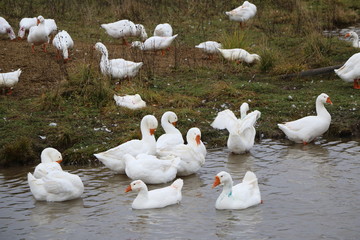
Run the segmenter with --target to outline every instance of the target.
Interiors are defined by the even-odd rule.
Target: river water
[[[0,239],[158,239],[302,239],[360,239],[360,150],[359,141],[330,141],[320,140],[310,145],[292,144],[286,141],[260,140],[247,155],[231,155],[226,148],[209,150],[204,167],[195,175],[184,178],[183,199],[181,203],[161,209],[145,210],[131,210],[131,203],[135,196],[133,192],[125,193],[124,190],[131,181],[124,175],[117,175],[103,167],[64,167],[64,169],[81,177],[86,187],[81,199],[57,203],[39,202],[35,201],[28,187],[26,177],[28,171],[33,171],[35,167],[20,167],[0,170]],[[211,188],[215,175],[223,169],[232,174],[235,183],[239,182],[247,170],[256,172],[264,204],[243,210],[221,211],[214,209],[215,202],[221,191],[221,187]],[[150,190],[165,185],[150,185]]]

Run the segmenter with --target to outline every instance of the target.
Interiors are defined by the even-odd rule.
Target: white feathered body
[[[169,37],[167,37],[153,36],[145,40],[145,42],[141,42],[137,41],[132,42],[131,46],[133,47],[137,47],[141,50],[146,51],[154,51],[167,49],[172,43],[178,35],[177,33],[176,35]]]
[[[259,61],[261,59],[259,55],[255,54],[251,54],[245,50],[240,48],[230,49],[222,49],[218,48],[218,50],[224,58],[230,61],[236,61],[245,62],[249,64],[250,64],[257,60]]]
[[[19,69],[17,70],[12,72],[4,73],[0,73],[0,87],[11,87],[15,86],[18,82],[22,71]]]
[[[153,34],[154,36],[167,37],[171,37],[173,34],[173,30],[171,25],[167,23],[163,23],[165,24],[158,24],[155,29]]]
[[[230,11],[224,13],[229,17],[230,20],[240,22],[244,22],[255,16],[257,11],[257,7],[253,4],[247,1],[245,1],[242,5]]]
[[[124,19],[126,20],[121,20],[116,22],[105,24],[101,24],[101,27],[105,29],[107,34],[114,38],[136,37],[140,37],[143,41],[144,40],[148,37],[147,36],[144,26],[140,24],[135,24],[131,21]]]
[[[35,199],[41,201],[64,201],[79,198],[82,194],[84,190],[84,186],[80,177],[74,174],[62,171],[51,171],[45,176],[39,179],[35,178],[31,173],[28,173],[28,183],[31,191]]]
[[[2,17],[0,17],[0,34],[8,34],[8,35],[10,38],[12,40],[16,38],[16,36],[13,30],[13,29],[9,23]]]
[[[117,96],[119,95],[114,94],[114,99],[117,105],[131,109],[138,109],[146,107],[146,102],[142,100],[141,96],[139,94],[131,95]]]
[[[207,54],[215,54],[219,52],[218,49],[218,48],[222,48],[222,45],[220,43],[213,41],[205,41],[207,42],[203,42],[195,46],[195,47],[200,49]]]
[[[360,53],[356,53],[349,58],[341,68],[337,69],[334,70],[337,75],[343,80],[347,82],[351,82],[355,80],[356,79],[360,79]]]
[[[69,57],[69,49],[71,49],[74,47],[74,43],[73,40],[66,30],[62,30],[56,34],[52,42],[53,46],[59,51],[62,53],[64,59],[68,59]]]

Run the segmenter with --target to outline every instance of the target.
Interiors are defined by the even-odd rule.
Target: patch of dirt
[[[22,71],[19,82],[14,88],[13,93],[10,97],[22,99],[23,98],[38,96],[54,88],[63,80],[67,79],[69,71],[75,71],[81,64],[92,64],[98,68],[101,56],[100,53],[93,49],[93,44],[81,42],[74,40],[75,44],[74,48],[70,53],[70,59],[65,65],[61,59],[56,58],[57,52],[54,46],[48,43],[47,52],[43,52],[41,46],[35,46],[35,53],[32,53],[31,46],[26,40],[17,40],[11,41],[2,37],[0,39],[0,73],[14,71],[20,68]],[[108,49],[110,59],[117,58],[122,58],[136,62],[143,61],[144,65],[141,70],[141,74],[165,74],[170,73],[173,67],[186,66],[192,68],[195,66],[209,65],[213,61],[218,62],[217,55],[214,60],[208,60],[206,55],[194,48],[174,46],[163,55],[159,52],[144,52],[124,46],[115,40],[111,43],[104,43]]]

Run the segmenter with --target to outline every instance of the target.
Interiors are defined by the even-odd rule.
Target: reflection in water
[[[118,175],[103,167],[77,169],[73,167],[67,167],[67,171],[79,175],[83,180],[85,187],[82,199],[58,203],[36,202],[33,198],[27,185],[26,174],[34,168],[25,167],[0,170],[0,239],[22,238],[27,239],[92,239],[106,236],[109,239],[246,239],[317,239],[324,238],[347,239],[356,239],[360,236],[359,223],[360,176],[359,141],[329,141],[321,140],[305,146],[284,141],[261,140],[249,153],[241,155],[233,155],[226,149],[209,150],[204,167],[196,174],[184,178],[183,199],[181,203],[161,209],[143,210],[131,210],[131,204],[137,193],[124,193],[125,188],[132,181],[124,175]],[[243,210],[233,211],[220,211],[215,209],[215,202],[222,188],[211,188],[215,175],[222,170],[231,173],[235,184],[240,182],[247,170],[254,171],[258,178],[262,197],[264,204]],[[149,185],[149,190],[169,185]]]

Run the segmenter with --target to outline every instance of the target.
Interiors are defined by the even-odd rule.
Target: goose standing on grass
[[[171,25],[167,23],[163,23],[165,24],[158,24],[155,29],[153,35],[154,36],[167,37],[171,37],[173,34],[173,30]]]
[[[258,110],[256,110],[248,114],[246,114],[249,109],[248,103],[243,103],[240,108],[241,118],[237,119],[235,115],[231,110],[227,109],[218,113],[217,116],[211,125],[213,128],[220,129],[228,129],[229,135],[227,142],[227,146],[232,153],[239,154],[247,152],[253,147],[256,135],[256,131],[254,126],[258,118],[260,118],[261,114]]]
[[[227,210],[236,209],[245,209],[262,203],[260,191],[258,184],[258,180],[255,174],[251,171],[247,171],[241,183],[233,186],[233,182],[232,178],[230,174],[224,171],[222,171],[216,175],[215,180],[212,187],[213,188],[219,185],[223,185],[223,189],[222,192],[216,201],[215,206],[216,209],[220,210],[229,209]]]
[[[172,43],[178,35],[177,33],[176,35],[169,37],[165,37],[153,36],[145,40],[145,42],[136,41],[132,42],[131,47],[136,47],[143,51],[160,51],[160,49],[163,56],[165,54],[165,50],[169,48]]]
[[[38,20],[37,17],[33,17],[35,18],[22,18],[19,24],[18,38],[21,39],[23,39],[26,33],[26,31],[29,31],[31,27],[35,26],[38,24]],[[46,31],[48,36],[51,35],[51,36],[55,35],[57,31],[57,27],[56,23],[54,19],[45,19],[44,22],[45,20]]]
[[[152,155],[156,155],[156,141],[154,135],[156,129],[158,125],[157,119],[152,115],[147,115],[142,118],[140,126],[141,130],[142,138],[141,140],[135,139],[124,143],[116,147],[100,153],[94,154],[94,156],[104,164],[108,168],[118,173],[125,174],[125,164],[124,155],[129,154],[133,156],[143,153]]]
[[[245,50],[243,49],[238,48],[232,49],[223,49],[217,48],[218,50],[225,59],[231,61],[235,61],[239,64],[243,62],[250,64],[254,63],[256,61],[260,61],[261,59],[259,55],[255,54],[251,54]]]
[[[347,82],[353,82],[353,88],[356,89],[360,89],[360,53],[356,53],[349,58],[342,67],[339,68],[334,70],[337,75],[343,80]]]
[[[197,48],[201,50],[208,55],[208,58],[211,59],[213,58],[213,55],[219,53],[218,48],[222,48],[222,45],[220,43],[213,41],[205,41],[207,42],[203,42],[195,46],[195,48]]]
[[[229,18],[231,21],[235,21],[240,23],[240,27],[244,27],[246,21],[255,16],[257,11],[257,7],[253,4],[247,1],[243,1],[245,2],[240,6],[230,11],[224,13],[229,17]]]
[[[352,39],[352,46],[356,48],[360,48],[360,46],[359,37],[357,33],[353,31],[350,32],[345,35],[345,39],[346,38]]]
[[[178,119],[177,115],[174,112],[170,111],[166,111],[162,116],[161,121],[161,125],[165,132],[165,133],[160,136],[157,140],[156,144],[157,152],[166,150],[167,149],[179,144],[183,144],[184,142],[181,132],[176,128],[176,126]]]
[[[183,186],[183,179],[177,179],[169,186],[162,188],[156,189],[149,191],[146,185],[143,181],[139,180],[134,181],[126,188],[125,192],[134,191],[139,193],[132,204],[132,209],[145,209],[162,208],[171,205],[178,204],[182,199],[182,195],[181,191]]]
[[[39,201],[48,201],[52,202],[65,201],[75,199],[81,197],[84,190],[84,186],[82,181],[80,177],[74,174],[62,171],[56,170],[50,172],[42,178],[36,178],[30,173],[28,173],[28,183],[31,191],[35,199]]]
[[[167,149],[162,151],[158,151],[158,154],[163,157],[166,157],[170,155],[178,157],[182,160],[180,163],[177,170],[177,176],[187,176],[195,173],[204,165],[205,161],[206,153],[206,149],[204,145],[201,140],[201,132],[199,128],[194,127],[188,130],[186,138],[188,144],[179,144]]]
[[[12,72],[4,73],[0,73],[0,88],[4,88],[7,95],[11,95],[13,87],[18,83],[19,79],[20,76],[22,72],[21,69],[19,69],[17,70]]]
[[[148,184],[157,184],[166,183],[175,179],[177,172],[177,168],[180,162],[181,161],[179,157],[169,156],[165,158],[160,159],[153,155],[145,154],[140,154],[135,157],[129,154],[124,154],[125,164],[125,169],[126,175],[130,178],[134,180],[139,179]]]
[[[63,158],[60,152],[54,148],[48,147],[43,150],[40,157],[42,162],[38,164],[35,169],[33,174],[35,178],[41,178],[47,175],[49,172],[54,171],[62,171],[61,165],[60,164],[63,160]]]
[[[121,58],[117,59],[113,59],[109,60],[108,55],[108,51],[104,44],[103,44],[99,42],[95,44],[94,48],[102,54],[102,56],[100,62],[100,67],[102,74],[110,76],[113,78],[118,79],[130,78],[136,76],[143,64],[142,62],[134,62],[125,60]]]
[[[129,44],[126,39],[128,37],[140,37],[143,42],[147,38],[147,34],[143,25],[139,24],[135,24],[131,21],[125,19],[116,22],[105,24],[101,24],[101,27],[105,29],[107,34],[112,37],[117,39],[121,38],[123,41],[123,45],[129,45]]]
[[[43,45],[43,49],[45,53],[46,51],[46,47],[49,41],[49,32],[45,25],[44,17],[41,16],[37,17],[37,18],[38,25],[30,28],[29,33],[27,40],[32,46],[32,50],[34,54],[35,50],[35,45]]]
[[[327,103],[332,104],[330,98],[327,94],[323,93],[317,97],[316,102],[316,110],[317,116],[309,116],[290,122],[286,122],[282,124],[278,124],[278,126],[286,135],[290,140],[299,143],[303,143],[304,145],[314,140],[315,138],[320,136],[328,130],[330,125],[331,120],[331,116],[323,104]]]
[[[131,95],[118,96],[115,93],[113,97],[115,101],[117,106],[120,106],[135,110],[136,109],[138,109],[146,107],[146,102],[142,100],[141,96],[139,94]]]
[[[8,35],[10,38],[12,40],[16,38],[16,36],[13,30],[13,29],[9,23],[2,17],[0,17],[0,34],[8,34]]]
[[[58,32],[54,38],[52,42],[53,46],[57,49],[57,58],[60,59],[60,52],[61,52],[65,63],[66,62],[67,62],[69,58],[69,50],[73,48],[74,47],[74,43],[71,37],[68,33],[67,31],[63,30],[59,32]]]

